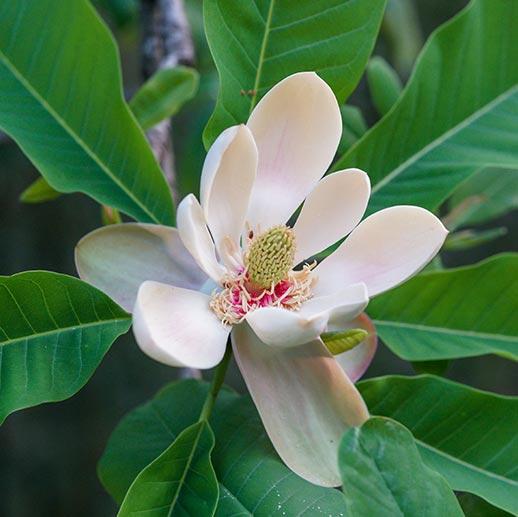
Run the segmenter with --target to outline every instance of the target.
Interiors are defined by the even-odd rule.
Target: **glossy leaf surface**
[[[171,196],[166,182],[141,129],[123,99],[119,59],[112,37],[87,0],[76,0],[72,2],[14,0],[0,4],[0,128],[13,138],[53,188],[61,192],[84,192],[100,202],[116,208],[141,221],[172,224],[174,220]]]
[[[481,391],[443,379],[427,375],[416,377],[389,376],[360,382],[358,386],[369,407],[371,414],[390,417],[405,425],[412,433],[425,463],[440,473],[454,490],[471,492],[485,499],[494,505],[513,513],[518,512],[518,500],[516,496],[518,488],[518,437],[516,430],[518,423],[518,399]]]
[[[243,397],[224,389],[218,397],[211,421],[216,438],[212,459],[219,483],[220,497],[216,514],[221,517],[231,515],[268,515],[272,513],[285,511],[287,515],[300,514],[308,517],[318,512],[339,516],[345,509],[345,502],[342,494],[334,489],[318,487],[301,479],[283,464],[275,452],[263,428],[254,405],[248,397]],[[196,421],[209,385],[193,380],[172,383],[165,388],[151,401],[128,414],[114,431],[99,465],[99,475],[104,486],[117,501],[121,501],[132,482],[142,469],[161,454],[184,428]]]
[[[212,517],[218,500],[218,483],[209,457],[214,445],[214,436],[207,422],[201,420],[182,431],[170,446],[138,475],[129,489],[118,514],[121,517],[125,517],[146,514],[156,517],[168,517],[172,515],[195,515],[201,517]]]
[[[368,172],[373,187],[369,208],[370,213],[397,204],[413,204],[434,210],[463,180],[483,167],[494,166],[518,168],[518,154],[516,150],[516,128],[518,124],[518,60],[510,57],[518,46],[518,3],[505,0],[473,0],[466,9],[435,32],[424,47],[411,77],[402,95],[391,111],[335,164],[335,170],[351,167],[357,167]]]
[[[381,339],[399,356],[409,361],[424,361],[474,356],[494,353],[514,360],[518,359],[518,271],[518,254],[503,254],[489,259],[476,265],[448,270],[441,270],[424,273],[410,280],[403,285],[372,300],[368,308],[369,315],[373,320]]]
[[[360,427],[351,429],[345,433],[340,445],[339,454],[339,463],[343,481],[343,490],[347,500],[349,515],[374,515],[440,517],[464,516],[455,496],[442,476],[424,464],[411,433],[402,425],[390,419],[381,417],[372,417]]]
[[[204,19],[207,38],[220,76],[220,89],[215,110],[205,130],[204,141],[207,148],[224,128],[246,121],[253,107],[268,90],[283,78],[295,72],[315,71],[330,85],[341,104],[349,95],[358,82],[375,42],[386,0],[357,0],[346,2],[342,0],[316,0],[309,2],[296,2],[269,0],[253,0],[241,3],[238,10],[233,0],[209,0],[204,3]]]
[[[129,315],[97,289],[75,278],[51,272],[36,271],[21,273],[8,277],[0,276],[0,423],[13,411],[46,402],[63,400],[77,392],[91,376],[114,340],[129,328],[131,321]]]

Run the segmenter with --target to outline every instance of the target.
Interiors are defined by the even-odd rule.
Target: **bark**
[[[182,65],[193,66],[195,57],[191,33],[184,6],[183,0],[141,0],[142,38],[142,72],[144,79],[147,79],[159,69]],[[174,201],[178,203],[178,192],[176,186],[176,176],[173,147],[171,132],[171,120],[164,120],[146,133],[155,155],[163,170],[171,190]]]
[[[190,66],[194,64],[195,56],[191,33],[185,11],[183,0],[141,0],[142,42],[142,74],[145,81],[159,69],[184,65]],[[163,121],[148,131],[147,136],[155,155],[163,170],[171,190],[174,202],[179,203],[179,196],[176,186],[176,175],[174,159],[172,136],[172,124],[170,119]],[[181,368],[179,372],[179,378],[201,378],[201,371],[190,368]]]

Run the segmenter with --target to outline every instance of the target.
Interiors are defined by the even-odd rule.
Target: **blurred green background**
[[[141,353],[129,334],[115,344],[87,386],[71,399],[58,404],[46,405],[12,414],[0,429],[0,515],[9,517],[42,516],[106,516],[115,514],[116,507],[96,478],[96,465],[111,431],[126,412],[149,398],[164,384],[174,379],[176,372],[151,360]],[[0,255],[0,274],[7,275],[23,270],[42,269],[74,274],[73,248],[81,237],[101,224],[98,204],[79,194],[63,196],[48,204],[24,205],[18,200],[21,193],[37,176],[37,172],[13,143],[1,141],[0,146],[0,241],[4,243]],[[197,190],[201,168],[205,153],[201,140],[201,133],[211,111],[217,92],[217,78],[203,34],[201,0],[186,0],[197,53],[197,67],[201,74],[200,93],[174,118],[174,142],[181,195]],[[431,31],[453,15],[467,3],[463,0],[390,0],[375,54],[384,56],[396,69],[403,82],[408,78],[416,54]],[[121,50],[126,91],[129,98],[140,85],[138,2],[131,0],[98,0],[97,5],[114,32]],[[518,387],[516,368],[511,362],[491,356],[456,361],[448,367],[445,376],[473,386],[504,394],[516,394]],[[484,224],[482,228],[506,226],[508,233],[491,242],[468,250],[444,253],[441,260],[448,267],[476,262],[499,251],[518,251],[518,210]],[[366,376],[374,376],[395,373],[413,373],[412,367],[381,347]],[[361,109],[369,126],[376,122],[378,116],[370,99],[365,78],[348,103]],[[239,389],[243,388],[239,375],[233,367],[229,382]]]

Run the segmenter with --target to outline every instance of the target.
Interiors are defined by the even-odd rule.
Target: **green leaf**
[[[422,457],[426,464],[443,475],[453,489],[473,493],[514,514],[518,513],[518,499],[516,495],[518,488],[518,437],[516,431],[518,424],[518,398],[507,397],[477,390],[446,380],[430,376],[409,377],[389,376],[360,382],[358,386],[372,414],[390,417],[405,425],[413,434]]]
[[[443,251],[452,251],[467,250],[492,241],[507,234],[508,231],[506,227],[498,227],[480,231],[470,230],[464,230],[448,235],[448,236],[443,246]]]
[[[130,107],[142,128],[146,130],[177,113],[186,102],[195,96],[198,88],[199,76],[195,69],[179,66],[174,68],[165,68],[158,71],[140,88],[130,102]]]
[[[121,517],[130,516],[143,513],[151,514],[155,517],[164,517],[183,514],[204,517],[213,515],[217,505],[219,492],[217,479],[209,457],[214,446],[214,436],[207,421],[200,421],[185,429],[163,453],[139,473],[129,489],[118,514]]]
[[[45,202],[53,200],[59,197],[60,193],[50,186],[46,180],[42,177],[38,177],[30,186],[26,188],[20,196],[20,201],[24,203],[33,204]]]
[[[491,505],[484,500],[468,493],[462,493],[458,495],[458,499],[463,511],[467,517],[510,517],[511,514]]]
[[[401,80],[393,68],[381,56],[375,56],[369,62],[367,69],[367,81],[374,106],[380,115],[385,115],[392,107],[396,102],[400,95],[402,90]]]
[[[510,168],[518,168],[515,128],[518,124],[518,59],[512,59],[518,46],[518,2],[504,0],[473,0],[467,8],[433,34],[420,55],[412,76],[399,100],[392,110],[335,164],[335,169],[357,167],[367,171],[371,179],[372,189],[369,213],[396,204],[413,204],[434,210],[464,180],[482,167],[494,165]]]
[[[518,171],[492,168],[482,170],[472,176],[458,187],[450,199],[450,207],[468,206],[461,216],[454,221],[455,227],[470,224],[477,224],[485,222],[518,208]]]
[[[300,478],[284,465],[275,452],[264,430],[254,405],[248,397],[242,397],[224,388],[220,393],[211,418],[211,425],[216,437],[216,444],[211,457],[219,483],[220,497],[216,515],[223,517],[230,515],[254,515],[261,516],[284,511],[286,515],[313,515],[317,512],[338,516],[345,510],[345,501],[340,491],[316,486]],[[182,430],[196,422],[208,389],[208,383],[192,380],[186,380],[168,385],[152,400],[128,414],[114,431],[99,465],[99,476],[104,486],[117,501],[121,501],[129,487],[139,472],[162,453],[175,440]]]
[[[367,130],[367,125],[362,112],[358,107],[350,105],[342,105],[340,109],[342,117],[343,129],[341,138],[338,149],[338,153],[341,154],[351,147],[357,140],[363,136]]]
[[[361,343],[368,336],[368,332],[363,329],[357,328],[343,331],[322,333],[321,338],[328,349],[333,355],[337,355],[352,349]]]
[[[36,271],[20,273],[9,277],[0,276],[0,369],[2,373],[0,387],[0,423],[13,411],[46,402],[63,400],[73,395],[86,383],[115,339],[128,330],[131,323],[130,316],[97,289],[75,278],[51,272]]]
[[[501,254],[475,265],[453,269],[433,271],[421,274],[395,289],[375,298],[369,305],[368,314],[374,322],[379,336],[392,351],[404,359],[411,361],[425,361],[475,356],[487,354],[497,354],[513,360],[518,360],[518,281],[518,254]]]
[[[388,515],[392,516],[401,515],[429,517],[460,516],[464,515],[455,496],[444,479],[436,472],[425,465],[422,460],[411,433],[402,425],[390,419],[379,417],[372,417],[360,427],[348,429],[341,442],[339,452],[339,464],[343,482],[343,488],[347,501],[347,507],[351,515]]]
[[[311,70],[317,72],[332,88],[340,103],[344,102],[358,83],[377,36],[386,0],[358,0],[347,2],[340,0],[315,0],[311,2],[281,2],[273,0],[256,0],[241,3],[238,10],[233,0],[206,0],[204,4],[204,21],[207,38],[220,78],[220,89],[215,110],[204,132],[204,143],[207,148],[224,128],[246,121],[253,107],[268,90],[283,78],[295,72]]]
[[[53,188],[61,192],[84,192],[103,204],[115,207],[141,221],[169,224],[174,222],[172,202],[168,186],[141,129],[123,99],[118,52],[110,33],[87,1],[60,2],[53,0],[14,0],[0,3],[0,128],[15,140]]]

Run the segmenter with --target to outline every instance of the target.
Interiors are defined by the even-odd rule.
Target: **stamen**
[[[240,323],[244,320],[247,313],[255,309],[268,306],[281,307],[290,310],[298,310],[302,304],[312,296],[312,289],[315,279],[311,272],[317,263],[304,265],[302,270],[288,272],[287,277],[279,282],[271,285],[268,289],[259,288],[250,281],[249,271],[245,270],[235,276],[227,276],[222,280],[223,290],[219,292],[214,292],[210,301],[210,306],[222,323],[226,325],[232,325]]]

